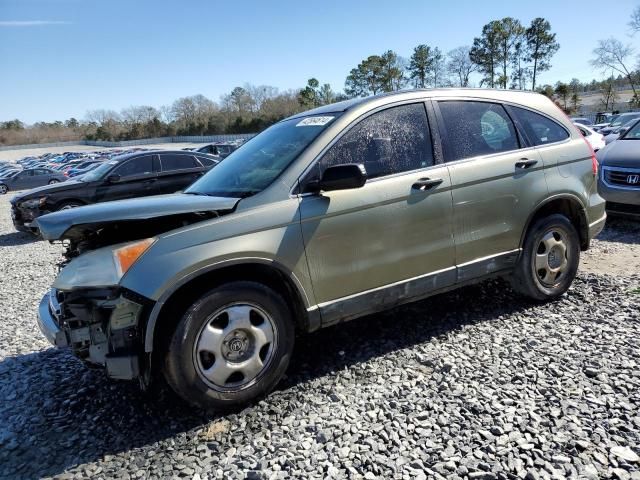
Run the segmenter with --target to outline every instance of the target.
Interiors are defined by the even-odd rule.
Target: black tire
[[[48,182],[48,185],[53,185],[59,183],[59,180],[53,179]]]
[[[271,289],[259,283],[244,281],[235,281],[215,288],[198,299],[186,312],[178,324],[169,342],[164,361],[164,375],[171,388],[186,401],[201,408],[227,409],[245,404],[270,392],[282,378],[288,366],[294,343],[294,327],[291,313],[283,298]],[[215,385],[204,378],[203,360],[211,362],[210,358],[203,359],[200,355],[207,352],[197,351],[206,328],[216,327],[215,322],[224,321],[225,312],[232,307],[245,308],[247,304],[269,316],[269,326],[273,327],[273,341],[269,344],[253,349],[254,355],[262,355],[263,348],[267,348],[268,358],[255,378],[242,385]],[[208,365],[211,369],[221,360],[224,368],[229,365],[242,365],[226,357],[223,348],[227,348],[226,355],[235,354],[229,348],[221,346],[221,350],[209,355],[215,359]],[[231,330],[231,323],[217,331],[224,332],[216,338],[227,338],[239,329]],[[224,344],[229,346],[235,338]]]
[[[68,201],[60,204],[56,207],[56,211],[70,209],[79,207],[84,205],[80,202],[72,201]]]
[[[518,292],[536,301],[548,301],[556,299],[566,292],[575,278],[578,269],[580,256],[580,242],[578,233],[568,218],[560,214],[555,214],[537,220],[528,230],[520,258],[511,278],[512,287]],[[550,242],[557,242],[564,245],[565,251],[564,257],[566,263],[562,270],[557,262],[562,262],[562,248],[555,246],[548,249],[546,239]],[[547,269],[538,267],[541,263],[536,263],[538,255],[542,264],[546,254]],[[558,271],[557,276],[553,277],[554,271]]]
[[[0,184],[0,195],[4,195],[5,194],[9,191],[8,187],[4,184]]]

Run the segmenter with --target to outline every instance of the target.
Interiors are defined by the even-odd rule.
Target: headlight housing
[[[66,266],[62,269],[54,282],[53,287],[62,290],[69,290],[80,287],[103,287],[116,285],[129,269],[155,242],[157,238],[149,238],[138,241],[107,247],[85,253],[75,258]]]
[[[47,197],[41,197],[39,198],[38,198],[27,200],[21,203],[21,207],[30,209],[33,208],[38,208],[44,206],[46,202]]]

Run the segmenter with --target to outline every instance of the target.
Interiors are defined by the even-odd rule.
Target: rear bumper
[[[589,236],[589,240],[591,240],[599,234],[604,228],[607,217],[606,212],[601,218],[589,224],[589,230],[588,234]]]

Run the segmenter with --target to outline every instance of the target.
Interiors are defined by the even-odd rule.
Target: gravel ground
[[[0,477],[5,478],[241,478],[466,478],[471,479],[518,478],[603,478],[640,479],[640,271],[629,268],[624,275],[606,275],[606,268],[582,271],[568,294],[556,303],[535,306],[514,296],[503,282],[495,280],[335,327],[299,339],[289,373],[276,392],[250,408],[224,415],[195,412],[165,391],[150,397],[139,392],[135,385],[107,381],[100,371],[89,370],[67,352],[50,348],[35,326],[35,313],[39,299],[54,278],[54,263],[61,250],[11,230],[7,196],[0,198],[0,256],[3,268],[0,283]],[[638,253],[638,225],[614,221],[585,257],[594,265],[624,251]]]

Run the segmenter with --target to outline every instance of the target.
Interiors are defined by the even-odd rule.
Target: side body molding
[[[155,304],[149,316],[145,330],[145,338],[144,342],[145,352],[149,353],[153,351],[153,342],[156,325],[160,314],[168,299],[181,287],[187,283],[205,274],[213,272],[229,266],[258,264],[267,265],[278,270],[282,274],[291,280],[291,283],[296,286],[297,293],[303,302],[302,306],[307,312],[308,318],[309,332],[320,328],[321,323],[320,316],[320,312],[316,309],[309,309],[310,300],[302,284],[295,274],[277,262],[267,258],[253,257],[244,257],[235,259],[218,262],[201,268],[183,277],[171,286],[171,288],[165,291]]]

